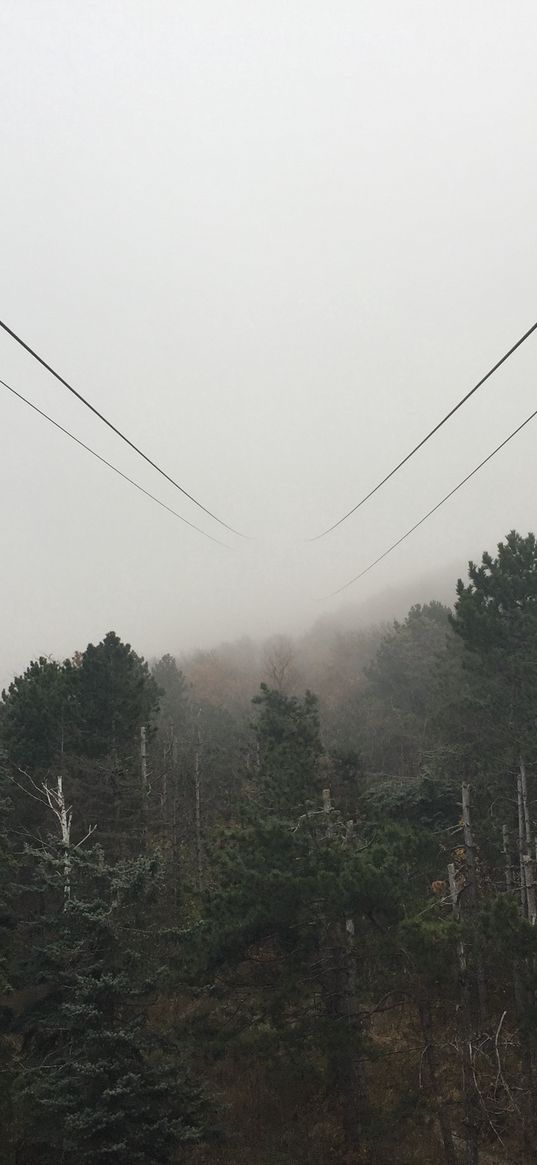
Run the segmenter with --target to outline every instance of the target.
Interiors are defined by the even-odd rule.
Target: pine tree
[[[213,855],[210,894],[205,922],[208,964],[232,1001],[237,988],[236,1024],[249,1030],[249,1047],[258,1046],[260,1054],[279,1067],[281,1088],[285,1089],[286,1064],[298,1072],[305,1088],[314,1089],[321,1063],[323,1080],[337,1115],[341,1149],[366,1151],[370,1113],[366,1067],[371,1043],[361,1014],[369,995],[368,979],[371,964],[379,960],[384,926],[397,918],[397,870],[389,845],[360,846],[353,830],[330,805],[329,798],[315,800],[318,761],[321,751],[316,700],[309,693],[302,702],[264,687],[256,703],[262,709],[255,727],[260,763],[243,822],[225,833]]]
[[[468,585],[459,580],[457,588],[458,597],[452,622],[453,628],[464,644],[466,669],[468,680],[467,699],[471,706],[473,724],[468,720],[466,729],[476,751],[480,748],[491,760],[495,755],[504,766],[516,764],[520,754],[535,746],[537,705],[535,697],[537,686],[537,541],[531,532],[526,538],[512,530],[504,542],[499,543],[496,559],[485,551],[480,567],[470,561]]]
[[[362,754],[370,770],[405,779],[416,778],[438,749],[439,739],[437,720],[439,709],[446,696],[446,660],[448,639],[460,646],[450,627],[448,608],[437,602],[413,606],[404,621],[395,623],[382,639],[373,662],[366,670],[368,684],[360,702],[359,717],[362,733]]]
[[[77,671],[68,660],[62,664],[42,657],[37,661],[32,661],[22,675],[15,678],[3,693],[0,708],[0,739],[10,765],[34,771],[45,770],[56,762],[61,752],[75,751],[77,736]]]
[[[262,683],[260,693],[253,702],[259,710],[255,725],[258,760],[258,774],[255,783],[266,807],[276,815],[289,818],[304,810],[318,799],[320,791],[319,760],[322,754],[318,701],[310,691],[301,699],[287,695]]]
[[[139,731],[142,726],[151,726],[155,720],[159,699],[159,689],[145,661],[135,653],[129,644],[124,644],[114,632],[109,632],[98,645],[89,644],[79,660],[79,699],[81,710],[81,755],[105,758],[115,756],[121,761],[131,758],[138,749]]]
[[[187,718],[189,698],[188,684],[183,673],[178,667],[175,659],[170,654],[166,654],[152,667],[152,675],[161,694],[160,703],[160,718],[165,724],[173,726],[176,732],[181,730]]]
[[[81,1161],[91,1165],[129,1165],[177,1160],[179,1149],[200,1139],[206,1127],[209,1106],[204,1088],[195,1081],[179,1046],[169,1034],[165,1037],[150,1020],[147,1012],[163,973],[158,929],[150,923],[160,888],[158,863],[147,856],[110,866],[99,846],[86,851],[73,848],[70,863],[70,893],[65,897],[65,849],[51,842],[27,855],[33,866],[28,891],[36,902],[31,916],[19,926],[19,978],[43,983],[48,990],[37,1007],[20,1019],[17,1035],[21,1042],[20,1069],[15,1085],[16,1120],[18,1139],[17,1162],[73,1165]],[[23,958],[30,943],[31,955]]]

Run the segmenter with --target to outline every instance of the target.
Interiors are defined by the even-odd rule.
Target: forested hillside
[[[537,952],[536,823],[537,771],[537,543],[514,532],[458,582],[452,610],[435,601],[412,607],[405,619],[383,627],[340,630],[325,623],[295,643],[281,636],[260,647],[247,641],[178,659],[167,655],[150,665],[112,631],[63,662],[38,657],[4,691],[0,708],[0,1053],[1,1161],[7,1165],[134,1165],[140,1163],[299,1165],[530,1163],[537,1155]]]

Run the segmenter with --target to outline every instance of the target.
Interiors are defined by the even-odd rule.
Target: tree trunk
[[[527,915],[527,898],[523,859],[525,848],[525,825],[523,800],[522,777],[520,769],[517,775],[517,797],[518,819],[518,839],[519,861],[520,883],[520,899],[522,914]]]
[[[461,937],[457,944],[460,978],[461,1005],[458,1010],[459,1026],[459,1040],[461,1052],[462,1084],[466,1149],[466,1165],[478,1165],[479,1157],[479,1133],[480,1125],[479,1102],[474,1079],[472,1042],[473,1036],[473,1027],[465,948]],[[456,880],[454,863],[449,863],[448,870],[450,891],[454,916],[460,922],[460,908]]]
[[[471,794],[470,786],[463,782],[462,789],[462,803],[463,827],[466,862],[469,889],[471,898],[475,901],[478,895],[478,890],[475,848],[471,824],[471,814],[470,810]]]
[[[327,998],[327,1011],[341,1031],[341,1037],[333,1042],[330,1067],[333,1088],[341,1099],[342,1123],[346,1151],[365,1153],[364,1136],[369,1119],[370,1110],[367,1079],[365,1071],[362,1044],[363,1029],[356,992],[357,967],[356,962],[354,921],[347,917],[344,928],[341,923],[330,928],[330,938],[325,950],[326,960],[325,987]]]
[[[527,779],[525,765],[523,758],[521,758],[519,766],[520,780],[522,799],[524,826],[526,846],[528,853],[530,853],[532,845],[531,824],[529,808],[529,804],[527,786]]]
[[[509,845],[509,838],[508,827],[504,824],[502,828],[503,850],[505,862],[505,871],[506,887],[508,894],[512,891],[513,882],[512,881],[512,863]]]
[[[532,849],[532,837],[526,771],[523,758],[521,757],[519,767],[519,787],[522,806],[522,814],[524,845],[521,851],[521,869],[525,891],[525,897],[528,918],[531,925],[535,925],[537,914],[535,883],[535,864]]]
[[[70,899],[71,893],[71,833],[72,811],[67,808],[63,788],[63,778],[60,774],[57,778],[57,790],[56,794],[57,806],[57,816],[60,826],[61,837],[64,850],[64,894],[66,902]]]
[[[203,867],[202,844],[201,813],[201,733],[199,723],[200,709],[198,714],[197,735],[197,740],[195,754],[194,772],[195,788],[195,822],[196,844],[197,883],[198,891],[201,894],[203,887]]]
[[[528,912],[528,919],[531,926],[535,926],[537,915],[536,894],[534,876],[534,864],[531,856],[527,854],[523,854],[523,868],[526,892]]]
[[[463,822],[466,862],[468,871],[470,892],[472,902],[475,908],[479,895],[479,886],[477,872],[476,850],[471,823],[471,787],[463,782],[462,789]],[[485,971],[481,953],[478,950],[476,958],[477,999],[479,1026],[483,1031],[486,1023],[487,1009],[487,987]]]
[[[141,775],[141,780],[142,794],[144,798],[147,794],[148,783],[147,766],[147,748],[146,729],[144,725],[140,729],[140,753]]]
[[[438,1062],[435,1047],[430,1008],[427,1002],[422,1001],[419,1006],[419,1014],[421,1027],[425,1045],[424,1056],[428,1071],[430,1091],[435,1113],[438,1123],[444,1148],[444,1154],[447,1165],[458,1165],[458,1159],[453,1139],[453,1135],[447,1111],[447,1105],[441,1094],[438,1078]]]

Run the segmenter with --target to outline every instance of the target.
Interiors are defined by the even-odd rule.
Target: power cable
[[[334,597],[362,578],[384,559],[413,533],[446,502],[456,493],[473,477],[527,425],[537,416],[537,410],[535,410],[500,444],[478,465],[415,524],[376,559],[363,570],[339,588],[329,594],[326,598]]]
[[[65,428],[2,379],[0,379],[0,384],[35,412],[114,472],[158,505],[185,524],[212,541],[230,550],[229,546],[192,523],[152,494],[137,482],[132,479]]]
[[[324,537],[338,527],[359,509],[409,461],[440,429],[509,358],[537,329],[537,321],[494,365],[478,382],[471,390],[464,395],[461,399],[405,457],[354,506],[337,521],[319,534],[306,540],[316,541]]]
[[[95,415],[171,484],[206,514],[230,532],[242,538],[248,537],[229,525],[208,509],[184,488],[180,485],[136,445],[79,392],[4,322],[0,319],[0,327],[64,386]]]

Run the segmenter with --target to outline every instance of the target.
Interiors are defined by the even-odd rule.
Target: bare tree
[[[52,814],[58,826],[59,838],[64,853],[63,862],[63,878],[65,906],[71,897],[71,883],[72,855],[73,851],[81,847],[95,831],[97,825],[90,825],[86,833],[77,843],[73,844],[71,838],[73,811],[72,806],[67,804],[64,791],[62,774],[57,775],[55,788],[50,786],[46,780],[39,786],[27,772],[20,770],[26,784],[18,781],[16,783],[26,794],[46,807]]]
[[[275,636],[267,642],[264,653],[263,668],[264,677],[271,687],[284,694],[288,694],[296,685],[297,679],[296,658],[294,647],[290,638],[284,635]]]

